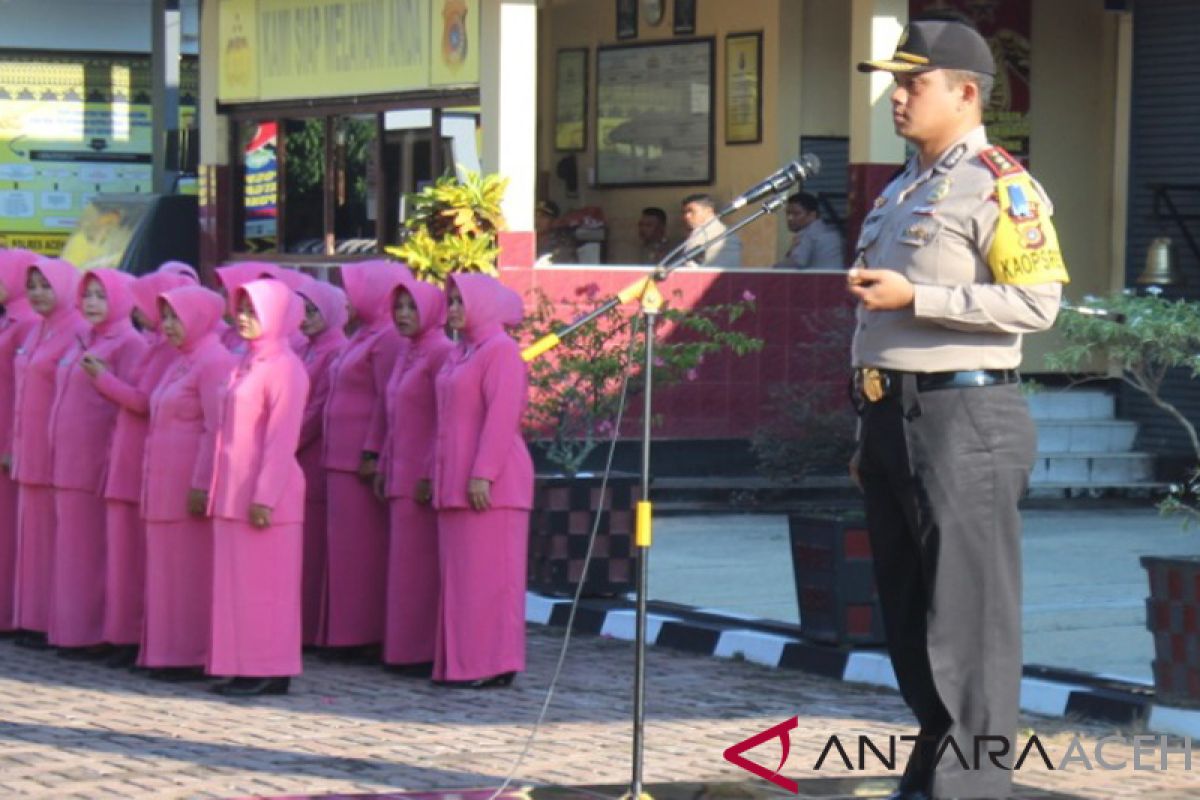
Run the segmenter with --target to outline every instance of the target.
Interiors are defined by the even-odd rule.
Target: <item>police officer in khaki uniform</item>
[[[916,154],[882,193],[864,222],[847,283],[859,304],[853,350],[856,403],[861,414],[860,443],[850,470],[863,488],[889,650],[902,694],[921,726],[896,798],[1005,798],[1011,790],[1011,750],[1016,737],[1021,671],[1021,577],[1019,500],[1026,488],[1035,455],[1035,431],[1018,384],[1022,336],[1052,326],[1067,276],[1051,220],[1052,206],[1039,185],[1001,148],[989,147],[981,121],[996,69],[988,46],[976,30],[960,21],[915,20],[906,29],[891,60],[861,63],[859,70],[893,72],[896,84],[891,97],[896,131],[912,145]],[[1009,756],[988,757],[1004,746],[990,735],[1010,742]]]

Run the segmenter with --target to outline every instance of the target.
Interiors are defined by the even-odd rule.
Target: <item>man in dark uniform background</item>
[[[864,223],[847,283],[859,305],[853,352],[857,404],[861,415],[860,442],[850,470],[863,487],[890,657],[903,695],[921,728],[895,799],[1009,797],[1021,678],[1021,585],[1019,500],[1025,491],[1035,455],[1035,431],[1018,384],[1022,335],[1052,326],[1067,277],[1050,217],[1053,209],[1041,187],[1004,150],[988,146],[982,120],[995,69],[990,49],[976,30],[960,21],[916,20],[907,27],[892,59],[859,64],[860,71],[890,71],[897,82],[891,97],[895,130],[913,146],[916,154],[879,197]],[[981,737],[1004,737],[1011,747],[1006,757],[989,758],[1005,745]]]

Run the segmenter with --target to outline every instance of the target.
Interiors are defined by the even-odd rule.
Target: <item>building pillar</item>
[[[227,117],[217,111],[220,36],[219,19],[220,3],[209,0],[200,3],[200,28],[199,39],[200,89],[197,113],[200,142],[199,177],[200,262],[197,266],[205,283],[211,284],[214,278],[211,270],[229,258],[232,248],[232,234],[231,223],[233,212],[232,178],[228,162],[230,132]]]
[[[537,92],[538,0],[485,0],[481,3],[480,94],[483,141],[482,166],[484,171],[498,173],[510,179],[503,203],[503,210],[509,229],[517,235],[506,236],[503,245],[510,251],[502,256],[502,263],[520,264],[526,260],[531,264],[534,256],[533,217],[537,169]]]
[[[869,211],[873,202],[905,157],[904,142],[894,131],[890,101],[892,77],[886,72],[859,73],[855,67],[860,61],[891,58],[908,17],[908,0],[852,0],[851,19],[851,84],[847,239],[851,254],[863,219]]]

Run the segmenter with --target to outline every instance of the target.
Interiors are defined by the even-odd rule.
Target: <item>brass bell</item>
[[[1145,266],[1142,272],[1136,279],[1136,283],[1143,285],[1174,285],[1183,283],[1184,278],[1181,272],[1177,267],[1173,255],[1172,242],[1169,237],[1158,237],[1153,240],[1148,247]]]

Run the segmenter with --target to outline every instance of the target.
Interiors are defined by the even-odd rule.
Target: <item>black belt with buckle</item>
[[[930,373],[914,373],[917,390],[923,392],[952,388],[963,388],[1010,384],[1019,382],[1019,372],[1015,370],[970,370]],[[853,389],[856,396],[873,403],[899,394],[905,373],[900,371],[874,368],[859,368],[854,371]]]

